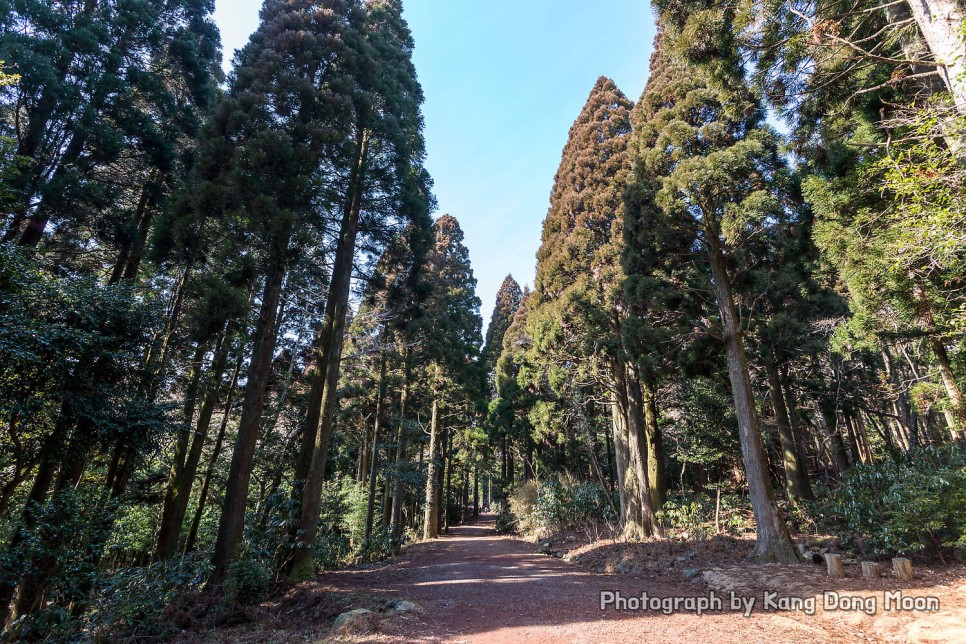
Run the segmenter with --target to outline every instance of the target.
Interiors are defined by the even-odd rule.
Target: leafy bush
[[[232,564],[229,571],[227,587],[230,594],[241,604],[253,604],[257,603],[266,597],[272,585],[272,577],[269,571],[262,563],[254,559],[240,558]]]
[[[617,518],[615,509],[617,502],[614,498],[608,499],[608,493],[602,486],[588,481],[578,482],[563,480],[543,482],[530,481],[517,487],[510,496],[509,509],[518,530],[524,534],[536,534],[548,529],[566,529],[601,522],[615,522]],[[498,530],[500,521],[498,517]]]
[[[717,502],[716,495],[701,494],[686,498],[678,496],[668,499],[662,509],[656,513],[658,519],[665,528],[686,532],[690,538],[699,539],[707,538],[715,534],[715,518]],[[736,537],[752,529],[752,523],[749,519],[750,506],[745,496],[734,494],[721,494],[718,523],[721,530]]]
[[[856,466],[840,486],[818,493],[818,499],[828,499],[817,504],[816,513],[824,528],[838,533],[843,544],[865,555],[880,556],[906,555],[917,552],[939,553],[942,548],[966,544],[966,451],[960,446],[952,445],[940,448],[928,447],[912,451],[894,460]]]
[[[210,572],[210,556],[203,553],[193,553],[183,557],[155,563],[149,566],[124,568],[105,578],[98,584],[96,601],[92,605],[91,612],[85,616],[90,631],[100,640],[116,641],[124,639],[164,638],[172,626],[163,620],[164,609],[177,598],[199,592]]]

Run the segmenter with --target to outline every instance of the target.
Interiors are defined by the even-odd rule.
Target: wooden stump
[[[845,578],[845,571],[842,562],[841,555],[833,554],[825,554],[825,560],[827,567],[828,576],[832,578]]]
[[[894,571],[897,577],[905,581],[910,581],[914,579],[914,575],[913,568],[910,561],[905,558],[894,558],[892,561]]]
[[[862,576],[869,579],[876,579],[881,577],[881,565],[876,562],[861,562]]]

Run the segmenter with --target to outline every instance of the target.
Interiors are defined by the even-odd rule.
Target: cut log
[[[845,578],[845,571],[842,563],[842,559],[841,555],[833,554],[825,554],[825,560],[827,567],[828,576],[832,578]]]
[[[861,562],[862,574],[863,577],[869,579],[876,579],[881,577],[881,565],[877,562]]]
[[[905,581],[910,581],[914,579],[914,575],[913,568],[910,561],[905,558],[894,558],[892,561],[894,571],[897,577]]]

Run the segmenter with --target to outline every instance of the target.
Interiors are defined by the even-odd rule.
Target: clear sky
[[[404,11],[416,41],[415,63],[426,98],[424,109],[429,170],[433,177],[440,212],[455,215],[464,229],[483,307],[484,324],[488,323],[498,288],[508,272],[522,284],[533,283],[535,257],[554,176],[570,128],[599,75],[609,76],[635,102],[645,85],[654,28],[653,15],[648,0],[413,0],[404,0]],[[221,30],[227,70],[233,51],[244,44],[257,23],[261,0],[216,0],[215,18]]]

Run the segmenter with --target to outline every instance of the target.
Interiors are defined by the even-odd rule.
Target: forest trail
[[[640,596],[644,590],[652,597],[708,595],[704,584],[675,583],[639,575],[592,573],[565,561],[536,552],[532,544],[494,533],[494,516],[484,516],[469,525],[454,527],[437,541],[412,546],[396,561],[382,568],[334,572],[323,575],[318,581],[345,591],[371,594],[415,602],[421,609],[417,615],[385,619],[374,634],[350,640],[356,642],[532,643],[675,642],[702,640],[716,644],[741,643],[822,642],[855,641],[843,633],[827,630],[828,622],[801,614],[754,613],[749,619],[729,610],[699,617],[690,612],[667,615],[651,612],[600,611],[600,591],[619,591],[625,596]]]

